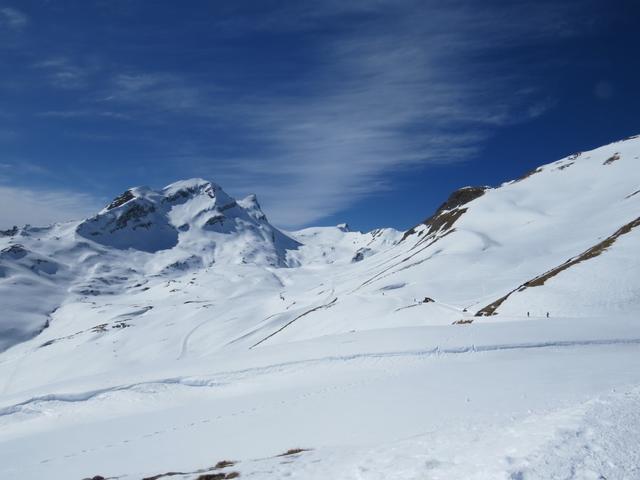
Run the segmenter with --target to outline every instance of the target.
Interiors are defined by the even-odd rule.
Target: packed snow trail
[[[34,404],[41,404],[47,402],[78,402],[90,400],[100,395],[126,390],[135,389],[140,387],[169,384],[190,387],[217,387],[225,384],[235,377],[245,377],[249,375],[256,375],[278,371],[283,372],[291,368],[296,369],[301,366],[322,364],[329,362],[347,362],[368,359],[379,359],[403,357],[426,357],[501,351],[506,350],[525,350],[532,349],[627,345],[640,345],[640,338],[627,338],[623,339],[561,341],[551,341],[536,343],[506,344],[492,345],[473,345],[455,348],[445,348],[437,347],[425,350],[416,350],[352,354],[352,355],[324,357],[263,366],[245,370],[221,372],[207,377],[196,377],[188,376],[184,377],[159,379],[141,383],[115,386],[87,392],[55,394],[55,393],[34,397],[14,405],[0,408],[0,416],[10,415],[31,407]]]
[[[193,471],[227,458],[240,461],[235,467],[244,476],[255,478],[280,478],[286,471],[303,478],[421,478],[428,472],[433,478],[506,479],[513,473],[526,472],[525,478],[566,478],[554,473],[564,471],[558,455],[556,465],[536,464],[546,448],[552,449],[559,439],[568,439],[577,419],[590,417],[585,406],[616,392],[629,392],[629,385],[640,385],[640,346],[636,343],[603,345],[591,343],[573,348],[567,345],[536,348],[496,348],[462,354],[402,352],[327,359],[218,374],[210,378],[197,377],[129,386],[99,393],[36,400],[0,418],[4,438],[0,446],[0,476],[15,479],[19,465],[21,479],[30,480],[49,472],[59,472],[51,478],[81,478],[98,474],[134,479],[166,471]],[[294,447],[313,448],[290,463],[268,458]],[[632,412],[619,411],[619,416],[637,416],[637,395],[632,403],[615,403],[611,409],[634,408]],[[235,434],[250,427],[252,436]],[[628,471],[629,465],[617,465],[619,473]],[[603,450],[603,463],[611,452]],[[52,441],[64,434],[65,442]]]
[[[338,298],[336,297],[327,303],[318,306],[306,311],[299,315],[294,318],[272,333],[257,342],[250,347],[252,349],[258,346],[276,335],[295,322],[301,318],[314,312],[323,309],[331,308],[330,307],[337,302]]]

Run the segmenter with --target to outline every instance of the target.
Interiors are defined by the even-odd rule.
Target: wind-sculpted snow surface
[[[637,478],[638,410],[640,379],[640,244],[637,223],[640,213],[640,138],[632,138],[542,166],[518,180],[495,187],[465,187],[453,193],[434,214],[405,233],[386,228],[364,233],[351,231],[346,224],[283,232],[271,226],[254,195],[235,201],[213,182],[197,179],[178,182],[159,190],[142,187],[127,189],[91,219],[41,228],[25,226],[0,233],[0,479],[162,478],[230,474],[248,478],[443,478],[494,479]],[[490,316],[475,316],[492,305]]]

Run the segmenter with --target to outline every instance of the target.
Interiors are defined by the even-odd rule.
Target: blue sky
[[[640,9],[635,1],[453,1],[373,0],[184,2],[124,0],[0,2],[0,227],[29,222],[35,224],[87,216],[128,187],[142,184],[158,187],[182,178],[202,177],[215,181],[236,198],[255,192],[272,223],[285,227],[347,222],[359,230],[391,225],[404,230],[427,216],[457,187],[478,184],[496,185],[565,155],[639,133],[640,86]]]

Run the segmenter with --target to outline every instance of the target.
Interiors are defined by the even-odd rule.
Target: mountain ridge
[[[447,460],[428,467],[443,478],[473,478],[456,454],[462,445],[483,461],[505,451],[492,464],[497,478],[521,478],[540,451],[555,451],[554,438],[581,438],[571,429],[584,400],[605,405],[618,388],[634,430],[637,395],[625,386],[640,383],[637,349],[640,339],[640,231],[637,227],[640,210],[640,138],[633,138],[542,165],[531,174],[496,187],[466,187],[455,192],[427,219],[404,233],[389,228],[357,233],[344,225],[284,231],[272,227],[254,195],[236,201],[215,184],[199,179],[177,182],[159,190],[139,186],[123,192],[92,218],[44,227],[15,228],[0,236],[0,391],[0,475],[15,478],[149,478],[161,472],[186,472],[182,478],[196,480],[199,472],[218,471],[210,455],[246,476],[269,479],[279,475],[333,471],[337,478],[370,471],[371,458],[388,458],[393,472],[403,463],[410,475],[424,476],[428,448],[442,448],[434,457]],[[614,451],[621,437],[586,415],[579,424],[613,438],[603,451]],[[513,461],[514,441],[523,453]],[[539,416],[549,426],[541,436]],[[564,414],[567,403],[575,408],[571,415]],[[546,439],[543,450],[535,439]]]
[[[315,227],[284,233],[271,225],[254,195],[235,201],[218,184],[199,178],[177,181],[157,191],[145,186],[128,189],[87,220],[44,227],[15,228],[4,233],[0,267],[0,288],[9,293],[17,288],[40,293],[43,308],[27,307],[15,299],[10,322],[0,328],[14,333],[3,338],[28,339],[51,321],[50,312],[59,307],[69,294],[84,297],[132,293],[147,288],[154,278],[176,279],[213,269],[219,274],[230,265],[251,265],[269,270],[284,292],[288,284],[276,271],[282,267],[293,267],[298,274],[338,276],[345,292],[332,307],[334,314],[353,302],[352,293],[390,289],[382,281],[396,277],[394,294],[402,293],[405,303],[393,308],[416,307],[412,299],[433,298],[439,300],[402,313],[410,326],[420,319],[405,312],[428,311],[449,324],[466,318],[465,313],[482,309],[509,292],[506,308],[523,292],[517,290],[536,277],[587,250],[635,217],[638,183],[634,175],[639,149],[637,136],[587,152],[575,154],[535,169],[532,173],[497,187],[464,187],[456,191],[428,218],[403,233],[383,228],[367,233],[351,232],[346,224],[335,227]],[[387,310],[375,293],[365,310],[377,305],[370,314]],[[578,222],[571,216],[589,214],[596,222]],[[519,262],[522,273],[514,276],[508,263]],[[473,264],[486,265],[483,270],[468,269]],[[611,209],[598,206],[599,202],[617,205]],[[350,322],[337,330],[329,326],[329,332],[342,332]],[[493,279],[480,272],[494,271]],[[463,299],[453,292],[468,292]],[[337,267],[324,273],[316,269]],[[525,262],[522,252],[532,257]],[[450,273],[467,270],[465,275]],[[312,301],[307,310],[317,307]]]

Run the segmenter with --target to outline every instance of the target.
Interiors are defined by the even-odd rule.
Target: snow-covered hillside
[[[640,275],[640,138],[635,137],[544,165],[522,178],[496,187],[466,187],[452,194],[434,214],[405,233],[385,228],[361,234],[343,225],[283,232],[269,224],[254,195],[236,202],[214,183],[198,179],[178,182],[158,191],[143,187],[127,190],[91,219],[39,228],[27,226],[0,233],[0,478],[161,478],[170,471],[173,478],[233,478],[232,471],[249,478],[363,478],[638,478],[638,450],[619,446],[640,442]],[[235,465],[215,464],[232,459]]]

